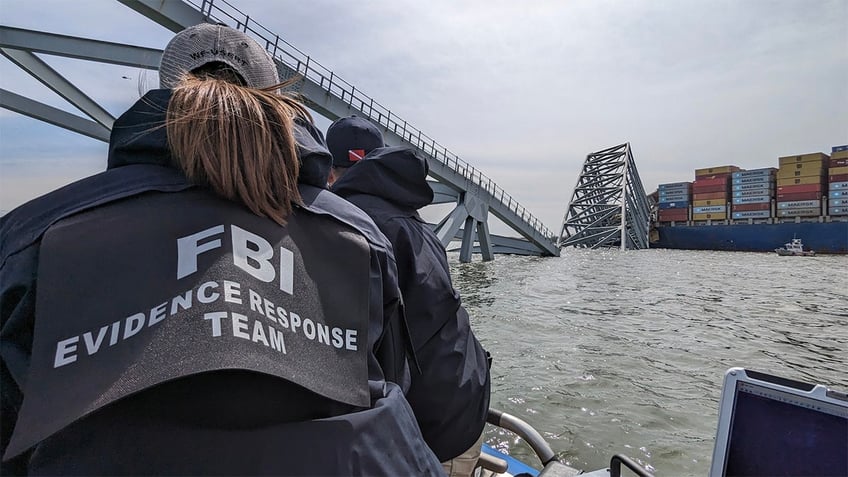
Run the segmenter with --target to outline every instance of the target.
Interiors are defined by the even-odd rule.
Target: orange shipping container
[[[696,195],[693,199],[693,204],[692,202],[693,207],[713,206],[720,205],[725,205],[728,201],[725,199],[718,199],[698,200]]]
[[[693,220],[725,220],[727,216],[726,212],[722,212],[720,213],[707,213],[693,214]]]
[[[722,199],[726,201],[728,197],[728,194],[726,190],[718,192],[713,192],[693,194],[693,200],[707,200]]]

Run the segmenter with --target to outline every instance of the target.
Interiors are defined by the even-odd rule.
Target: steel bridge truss
[[[428,161],[436,198],[432,204],[452,203],[455,207],[434,228],[445,248],[453,241],[460,241],[460,261],[469,262],[473,252],[479,252],[484,260],[492,260],[495,253],[553,256],[560,255],[552,233],[535,217],[488,177],[378,103],[224,0],[117,0],[121,3],[174,32],[202,22],[220,22],[241,30],[252,36],[271,53],[277,63],[281,78],[300,78],[292,88],[301,94],[310,108],[330,120],[353,114],[367,118],[380,127],[388,144],[414,146]],[[0,90],[0,106],[101,141],[108,141],[114,118],[104,108],[39,58],[36,53],[156,70],[161,56],[161,50],[15,28],[0,25],[0,53],[62,97],[88,117],[75,115],[6,90]],[[490,214],[518,233],[519,237],[490,235],[488,221]]]
[[[623,250],[649,248],[650,208],[628,142],[608,149],[589,154],[586,159],[562,224],[557,242],[560,247],[571,246],[585,248],[619,247]]]

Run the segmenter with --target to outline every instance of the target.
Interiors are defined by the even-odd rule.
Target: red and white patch
[[[354,150],[350,150],[348,151],[349,161],[354,162],[355,162],[359,161],[363,159],[365,155],[365,150],[363,149],[356,149]]]

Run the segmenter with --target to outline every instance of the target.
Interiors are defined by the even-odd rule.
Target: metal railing
[[[384,127],[464,178],[468,185],[487,192],[522,220],[549,239],[554,235],[544,224],[489,178],[453,153],[370,97],[359,91],[352,85],[301,51],[224,0],[185,0],[189,3],[198,8],[207,19],[224,23],[254,36],[263,42],[267,51],[277,59],[303,77],[317,84],[324,90],[362,113],[372,121]]]

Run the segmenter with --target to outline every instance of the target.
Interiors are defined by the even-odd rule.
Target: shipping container
[[[727,217],[726,211],[722,213],[705,213],[693,214],[693,221],[714,220],[725,220]]]
[[[835,216],[844,216],[848,215],[848,207],[830,207],[828,210],[828,215]]]
[[[676,202],[659,202],[659,210],[670,209],[678,209],[682,208],[685,209],[689,207],[689,202],[685,201],[680,201]]]
[[[733,179],[758,177],[765,176],[772,176],[776,173],[777,169],[775,168],[759,168],[761,169],[756,169],[733,172],[731,175]]]
[[[727,200],[729,196],[727,191],[722,191],[718,192],[714,192],[693,194],[692,199],[695,200],[711,200],[722,199]]]
[[[822,192],[824,188],[823,184],[819,183],[815,184],[791,185],[778,185],[777,190],[777,194],[786,193],[816,192]]]
[[[657,218],[661,222],[683,222],[688,221],[688,210],[682,210],[683,213],[677,213],[671,214],[669,210],[665,211],[661,211]],[[678,211],[675,208],[674,211]]]
[[[823,184],[825,181],[823,176],[810,176],[808,177],[804,177],[781,179],[777,179],[776,183],[778,187],[790,185],[808,185]]]
[[[761,175],[759,176],[732,178],[730,183],[735,186],[738,185],[754,184],[755,185],[763,183],[770,183],[774,181],[775,175]]]
[[[750,218],[752,219],[767,218],[771,218],[771,212],[768,210],[763,210],[759,211],[748,211],[732,212],[732,219],[746,219]]]
[[[829,162],[829,168],[833,168],[842,167],[848,166],[848,157],[835,157],[837,158],[832,157]],[[848,152],[846,152],[846,156],[848,156]]]
[[[739,204],[734,204],[732,207],[732,211],[751,211],[770,210],[771,205],[769,201],[765,203],[761,203]]]
[[[693,200],[692,204],[694,208],[695,207],[701,207],[714,206],[718,205],[725,206],[729,202],[725,199],[711,199],[709,200]]]
[[[727,192],[729,186],[725,185],[715,185],[713,186],[699,186],[693,187],[693,194],[705,193],[722,192]]]
[[[848,174],[840,174],[838,175],[830,175],[828,178],[828,182],[832,183],[837,182],[843,182],[848,181]]]
[[[748,190],[732,191],[732,197],[737,197],[760,196],[767,196],[771,197],[774,196],[774,191],[771,189],[761,189],[757,190]]]
[[[665,202],[684,199],[688,199],[692,195],[688,192],[676,192],[672,193],[659,193],[659,200]]]
[[[848,155],[848,145],[842,145],[838,146],[833,146],[832,149],[832,153],[843,152],[847,153]]]
[[[832,199],[847,198],[848,198],[848,190],[835,190],[837,191],[833,191],[829,192],[828,197]]]
[[[778,209],[803,208],[818,208],[822,205],[820,200],[805,200],[802,201],[777,202]]]
[[[725,166],[721,166],[698,169],[695,170],[695,177],[704,176],[717,175],[726,174],[730,174],[740,170],[739,166],[730,165]]]
[[[848,181],[844,181],[846,182],[832,182],[828,184],[828,190],[832,191],[837,190],[839,190],[848,189]]]
[[[825,167],[818,166],[816,167],[809,167],[797,169],[782,169],[777,173],[776,178],[778,180],[800,177],[821,176],[826,176],[828,173]]]
[[[813,217],[820,216],[821,212],[821,208],[811,208],[797,209],[792,208],[788,209],[780,209],[776,212],[778,217]]]
[[[693,182],[693,189],[701,187],[721,185],[726,186],[729,182],[729,176],[716,178],[708,179],[699,179]]]
[[[674,183],[659,184],[658,188],[660,191],[665,190],[686,189],[688,190],[691,186],[691,182],[678,182]]]
[[[787,201],[810,200],[820,200],[824,194],[823,192],[801,192],[797,193],[783,194],[779,193],[775,196],[777,201]]]
[[[759,203],[770,203],[771,197],[767,195],[762,196],[746,197],[734,197],[732,200],[734,205],[740,204]]]
[[[693,207],[693,214],[712,213],[725,213],[727,209],[723,204],[719,206],[711,206]]]
[[[818,153],[811,153],[794,156],[790,156],[780,157],[778,162],[780,166],[781,166],[806,162],[822,162],[829,159],[829,155],[820,152]]]
[[[842,166],[838,167],[832,167],[828,170],[828,174],[831,175],[839,175],[848,174],[848,166]]]
[[[731,188],[733,191],[746,190],[753,190],[774,189],[775,185],[774,181],[769,181],[769,182],[750,184],[740,184],[732,185]]]
[[[844,207],[848,207],[848,198],[842,198],[840,199],[829,199],[829,206],[832,207],[837,207],[835,206]]]

